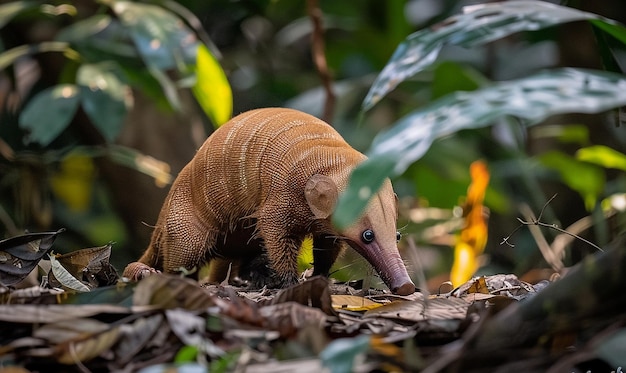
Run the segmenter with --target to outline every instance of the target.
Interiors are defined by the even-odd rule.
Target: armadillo
[[[370,201],[361,217],[347,229],[337,230],[331,223],[331,217],[340,193],[346,189],[350,172],[367,158],[348,144],[335,129],[320,119],[296,110],[281,108],[264,108],[246,112],[235,117],[214,132],[177,176],[162,207],[148,247],[141,258],[125,267],[124,276],[137,280],[155,271],[173,273],[183,268],[189,269],[212,260],[218,264],[209,276],[213,281],[224,275],[224,264],[232,261],[247,265],[251,271],[259,270],[261,282],[270,287],[284,287],[297,283],[299,277],[297,259],[303,240],[308,236],[313,238],[313,275],[327,275],[333,263],[346,246],[351,246],[371,264],[391,291],[402,296],[416,291],[397,248],[397,197],[388,178]]]

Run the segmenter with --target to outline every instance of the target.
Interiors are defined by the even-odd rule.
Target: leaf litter
[[[31,371],[131,372],[200,371],[223,372],[298,372],[489,371],[498,368],[540,372],[558,367],[572,369],[591,359],[616,362],[606,351],[614,351],[624,332],[626,296],[610,292],[622,288],[626,275],[619,269],[626,261],[623,247],[617,247],[586,260],[556,282],[527,283],[510,274],[476,277],[448,293],[429,295],[418,292],[409,296],[397,296],[381,290],[361,289],[323,277],[311,277],[287,289],[251,289],[226,284],[212,285],[173,275],[155,274],[135,284],[119,278],[109,262],[111,245],[80,250],[71,254],[47,257],[57,232],[26,235],[0,242],[0,251],[21,259],[22,267],[41,268],[43,282],[35,287],[15,288],[29,274],[8,262],[0,263],[2,284],[0,291],[0,366]],[[600,300],[609,294],[614,295],[605,308]],[[603,339],[590,338],[590,330],[599,332]]]

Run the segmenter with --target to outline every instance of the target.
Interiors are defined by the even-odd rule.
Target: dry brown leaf
[[[167,274],[155,273],[143,279],[137,284],[133,298],[133,306],[153,306],[164,309],[183,308],[189,310],[202,310],[217,305],[212,297],[195,281],[189,279]]]
[[[520,280],[514,274],[500,274],[475,278],[462,285],[453,291],[452,295],[458,297],[463,297],[469,294],[476,294],[499,295],[509,297],[518,300],[525,298],[529,294],[536,293],[535,288],[530,284]]]
[[[117,341],[120,334],[119,328],[115,327],[112,328],[110,324],[91,319],[82,318],[78,319],[70,319],[44,325],[34,330],[33,335],[36,338],[47,340],[49,344],[53,346],[55,355],[59,363],[64,364],[72,364],[89,360],[108,350]]]
[[[395,301],[387,305],[366,312],[363,316],[364,318],[373,317],[384,317],[416,322],[428,320],[461,320],[465,318],[470,303],[462,299],[453,297],[435,297],[424,301]]]
[[[100,286],[112,285],[116,282],[118,277],[117,273],[110,263],[111,250],[112,244],[109,244],[99,247],[81,249],[67,254],[57,256],[56,259],[72,276],[80,281],[90,288],[94,288]],[[49,273],[49,282],[54,286],[65,285],[56,275],[56,273]]]
[[[73,340],[67,341],[56,346],[56,351],[57,361],[62,364],[74,365],[78,362],[84,362],[92,359],[111,349],[111,348],[118,340],[121,333],[118,326],[104,332]]]
[[[168,328],[163,322],[164,320],[163,314],[159,313],[154,315],[140,318],[136,320],[131,324],[126,324],[119,326],[122,333],[121,341],[115,346],[116,364],[119,366],[123,366],[133,358],[138,352],[142,350],[151,339],[159,328]]]
[[[262,307],[259,311],[265,320],[264,325],[265,328],[278,331],[282,337],[287,338],[292,336],[307,325],[312,325],[319,329],[324,326],[328,319],[328,315],[319,309],[306,306],[293,302],[288,302],[279,304]]]
[[[8,291],[10,290],[5,288],[0,288],[0,304],[57,304],[59,301],[58,295],[65,293],[62,289],[51,289],[42,287],[38,285],[36,286]]]
[[[271,302],[271,304],[278,304],[293,301],[304,305],[321,309],[324,313],[337,316],[332,306],[332,303],[329,287],[329,279],[323,276],[315,276],[301,283],[280,291]]]
[[[165,312],[168,322],[172,331],[185,345],[194,346],[204,353],[213,358],[218,358],[226,354],[223,350],[215,345],[211,339],[209,339],[205,332],[206,328],[206,318],[194,314],[186,310],[180,309],[165,310]]]
[[[52,255],[50,255],[51,270],[48,275],[48,279],[51,286],[56,287],[61,287],[78,292],[89,292],[93,287],[86,284],[82,282],[71,273]]]
[[[332,303],[333,308],[337,310],[361,311],[365,311],[374,309],[379,307],[383,305],[382,303],[375,302],[369,299],[360,296],[348,295],[331,295]]]
[[[245,367],[245,373],[265,373],[269,372],[276,373],[290,373],[294,372],[303,373],[321,373],[326,372],[320,359],[299,359],[298,360],[284,361],[279,362],[275,361],[272,361],[265,363],[252,364]]]
[[[56,236],[65,230],[62,229],[56,232],[47,232],[27,234],[10,238],[4,240],[0,240],[0,284],[8,286],[18,283],[27,276],[36,266],[41,259],[51,248]]]
[[[59,322],[66,320],[74,320],[78,318],[88,317],[103,313],[118,314],[129,314],[130,310],[125,307],[115,305],[103,304],[97,304],[89,305],[0,305],[0,321],[14,322],[19,323],[34,323],[41,324]]]
[[[111,325],[92,319],[82,318],[80,319],[70,319],[44,325],[34,330],[33,335],[34,337],[44,339],[48,341],[52,344],[59,344],[73,339],[77,339],[83,336],[100,333],[109,329]]]

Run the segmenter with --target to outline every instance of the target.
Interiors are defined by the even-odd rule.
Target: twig
[[[573,233],[571,233],[559,227],[555,224],[550,224],[542,222],[541,219],[545,209],[548,205],[558,194],[555,194],[545,203],[541,210],[538,218],[531,218],[530,221],[526,221],[520,218],[516,218],[520,223],[509,236],[505,237],[500,244],[506,244],[511,247],[515,246],[509,242],[510,238],[523,226],[538,226],[550,228],[555,230],[563,234],[565,234],[582,241],[602,252],[605,251],[595,244]]]
[[[322,13],[317,0],[307,0],[307,11],[313,25],[312,42],[312,51],[313,59],[317,68],[323,86],[326,93],[326,98],[323,115],[322,119],[329,123],[332,123],[335,101],[335,95],[332,86],[332,80],[329,72],[325,54],[324,35],[322,20]]]
[[[553,241],[551,245],[552,248],[555,253],[561,253],[565,250],[565,246],[579,236],[575,235],[588,229],[594,225],[593,220],[591,216],[586,216],[575,222],[565,229],[566,233],[558,235]],[[608,219],[616,214],[616,210],[612,209],[604,213],[604,218]]]
[[[562,257],[555,254],[550,245],[543,234],[542,234],[540,226],[536,224],[531,224],[528,228],[546,262],[550,265],[555,272],[560,273],[564,267]],[[526,220],[527,221],[538,222],[539,219],[535,218],[533,211],[528,205],[524,204],[521,207],[521,211]],[[523,222],[522,220],[518,219],[518,221]]]

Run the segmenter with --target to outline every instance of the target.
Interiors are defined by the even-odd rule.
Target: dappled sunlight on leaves
[[[227,122],[231,118],[233,101],[231,89],[225,74],[217,60],[205,45],[200,45],[198,48],[196,62],[196,81],[192,89],[195,96],[202,108],[216,128]]]

